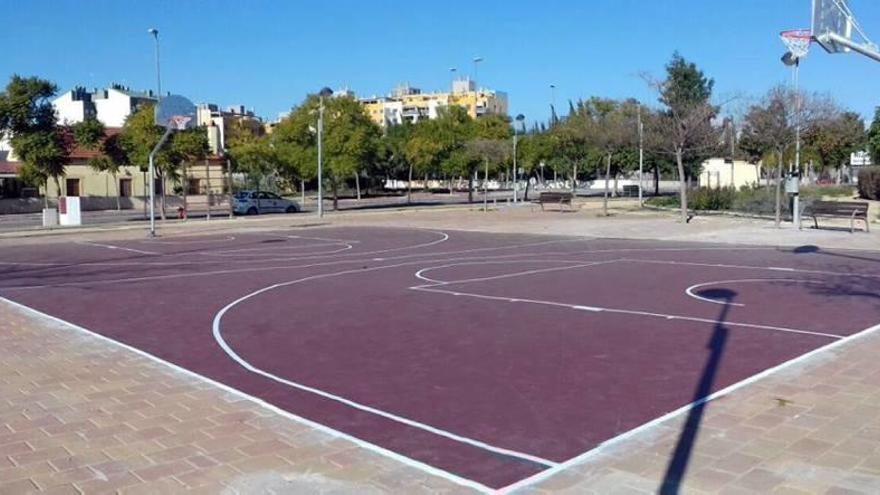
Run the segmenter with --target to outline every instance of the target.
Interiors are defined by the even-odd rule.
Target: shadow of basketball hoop
[[[691,457],[694,444],[697,438],[703,414],[708,403],[707,398],[711,393],[727,340],[729,330],[723,325],[730,307],[737,294],[735,291],[723,288],[713,288],[697,292],[699,296],[721,302],[723,306],[707,345],[710,352],[693,396],[693,401],[686,420],[682,429],[659,492],[663,495],[678,495]]]

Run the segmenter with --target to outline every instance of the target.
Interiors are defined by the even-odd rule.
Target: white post
[[[514,125],[513,148],[513,203],[516,204],[518,196],[518,180],[517,147],[517,132],[516,125]]]
[[[794,67],[795,106],[796,143],[795,162],[795,174],[799,174],[800,168],[800,152],[801,146],[800,129],[801,125],[800,118],[800,106],[799,83],[799,60],[797,60]],[[795,192],[794,195],[793,210],[792,215],[793,219],[793,223],[796,227],[800,225],[800,213],[798,205],[799,203],[798,199],[799,193]]]
[[[150,237],[156,237],[155,228],[155,172],[154,159],[156,154],[174,130],[170,127],[168,127],[158,143],[150,153],[148,159],[149,191],[150,201],[149,206],[150,228]]]
[[[641,106],[639,103],[638,110],[638,125],[639,147],[639,175],[638,198],[639,206],[643,207],[643,169],[644,161],[643,138],[643,125],[641,117]]]
[[[324,108],[324,100],[323,96],[320,96],[319,116],[317,133],[318,147],[318,160],[317,177],[318,181],[317,206],[317,214],[319,218],[323,217],[323,186],[322,182],[323,178],[322,163],[323,154],[322,145],[323,122]]]

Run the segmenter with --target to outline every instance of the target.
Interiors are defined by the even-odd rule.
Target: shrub
[[[880,199],[880,167],[873,166],[863,168],[859,171],[858,178],[858,191],[861,198],[872,200],[876,200]]]
[[[732,207],[733,210],[756,215],[775,215],[775,186],[767,187],[755,186],[757,187],[743,187],[736,195]],[[790,214],[789,202],[783,197],[781,208],[783,215]]]
[[[691,191],[691,196],[690,207],[696,210],[707,210],[714,211],[731,209],[736,192],[733,188],[699,188]]]
[[[679,206],[679,199],[678,195],[670,195],[666,196],[659,196],[648,198],[646,201],[646,203],[653,206],[674,208]]]

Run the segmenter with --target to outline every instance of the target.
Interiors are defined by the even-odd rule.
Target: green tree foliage
[[[14,74],[0,96],[0,136],[5,135],[9,137],[13,148],[23,163],[22,177],[31,184],[46,184],[49,178],[53,178],[60,195],[61,189],[58,177],[64,176],[68,153],[56,122],[55,112],[50,100],[57,93],[57,87],[51,82],[35,77],[24,77]]]
[[[680,183],[680,203],[682,224],[689,220],[687,210],[687,182],[705,156],[715,151],[721,141],[719,131],[713,126],[712,121],[719,111],[711,102],[714,81],[706,76],[695,64],[687,61],[676,52],[666,67],[666,76],[664,80],[650,82],[658,94],[660,103],[665,107],[650,121],[649,137],[655,150],[667,153],[675,157]],[[691,164],[687,168],[685,162]]]
[[[873,164],[880,164],[880,107],[877,107],[871,124],[867,132],[867,146]]]
[[[129,163],[137,165],[143,173],[148,171],[149,155],[152,150],[159,142],[163,133],[162,129],[155,125],[154,105],[145,105],[127,117],[118,139],[121,148],[127,157]],[[156,192],[161,200],[160,216],[165,220],[165,178],[167,174],[173,167],[173,162],[168,155],[167,146],[156,154],[154,162],[155,176],[147,179],[160,186]]]
[[[107,136],[105,126],[95,118],[88,118],[71,126],[71,131],[76,142],[81,147],[100,152],[97,156],[90,158],[88,163],[89,167],[100,173],[107,173],[112,177],[116,188],[116,198],[117,210],[121,210],[121,207],[117,177],[121,167],[127,163],[127,155],[119,148],[118,135]]]
[[[845,166],[849,161],[851,153],[862,150],[867,140],[864,123],[860,116],[853,112],[844,112],[832,118],[815,123],[806,130],[804,137],[804,142],[816,155],[819,159],[823,170]]]
[[[339,188],[347,179],[352,177],[378,157],[381,130],[372,122],[361,104],[349,95],[324,99],[323,155],[324,177],[329,184],[333,197],[333,207],[337,209]],[[316,131],[320,103],[318,95],[311,95],[286,118],[281,121],[271,136],[270,143],[275,145],[273,153],[287,173],[310,179],[317,176],[317,140]],[[255,153],[267,156],[266,150],[251,148]]]

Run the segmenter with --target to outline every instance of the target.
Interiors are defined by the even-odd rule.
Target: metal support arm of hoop
[[[868,57],[876,61],[880,61],[880,54],[875,47],[865,44],[854,42],[852,40],[833,32],[824,33],[820,38],[824,43],[830,42],[844,47]]]

